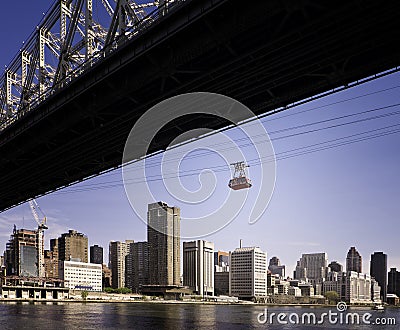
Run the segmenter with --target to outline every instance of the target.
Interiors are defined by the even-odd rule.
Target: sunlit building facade
[[[230,262],[229,295],[236,296],[242,299],[255,299],[258,297],[263,297],[267,296],[267,254],[257,247],[245,247],[236,249],[230,253]]]

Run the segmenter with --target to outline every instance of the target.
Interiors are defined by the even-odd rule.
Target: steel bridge
[[[205,91],[224,94],[242,102],[258,115],[273,113],[308,98],[346,88],[398,70],[400,63],[400,1],[390,0],[382,2],[373,0],[321,1],[260,0],[247,3],[236,0],[137,1],[125,0],[57,0],[5,71],[0,82],[0,211],[34,197],[95,175],[120,164],[125,141],[136,120],[151,106],[168,97],[188,92]],[[149,153],[164,149],[179,132],[198,127],[220,128],[229,124],[218,118],[198,115],[181,118],[165,126],[152,143]]]

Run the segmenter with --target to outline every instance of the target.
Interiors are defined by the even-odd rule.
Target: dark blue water
[[[356,312],[361,314],[369,312],[373,315],[370,321],[374,322],[375,318],[390,318],[395,319],[397,325],[378,326],[374,324],[362,325],[330,324],[327,319],[322,325],[291,324],[280,325],[274,317],[274,324],[260,324],[257,319],[258,314],[265,311],[265,306],[243,305],[215,305],[181,304],[131,303],[68,303],[55,305],[51,304],[0,304],[0,329],[120,329],[209,329],[317,329],[321,328],[358,329],[400,329],[400,309],[387,309],[382,312],[372,311],[366,308],[356,309],[349,309],[348,312]],[[318,317],[323,313],[329,312],[329,308],[268,307],[268,315],[275,313],[286,313],[287,317],[291,314],[297,314],[301,317],[302,313],[314,313]],[[331,312],[337,312],[334,306]]]

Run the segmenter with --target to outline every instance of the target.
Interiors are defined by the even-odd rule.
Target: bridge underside
[[[168,97],[188,92],[205,91],[224,94],[242,102],[257,114],[268,113],[277,108],[387,70],[400,65],[400,38],[399,1],[295,1],[252,1],[245,4],[241,1],[198,0],[186,2],[137,38],[132,40],[82,75],[11,126],[0,133],[0,211],[9,208],[28,199],[83,179],[120,164],[125,141],[136,120],[151,106]],[[153,142],[150,152],[164,149],[177,133],[197,127],[219,128],[228,124],[217,118],[191,116],[177,120],[165,127]]]

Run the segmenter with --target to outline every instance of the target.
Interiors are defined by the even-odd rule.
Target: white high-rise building
[[[65,281],[67,287],[74,290],[101,291],[102,291],[102,265],[98,264],[88,263],[72,261],[59,261],[59,278]]]
[[[213,270],[214,262],[214,243],[201,240],[189,242],[183,242],[183,284],[191,289],[196,293],[200,295],[214,295],[214,274]]]
[[[263,297],[267,295],[267,254],[257,247],[245,247],[241,248],[237,248],[232,252],[230,252],[230,265],[229,288],[229,294],[232,296],[236,296],[242,299],[254,299],[258,297]]]

